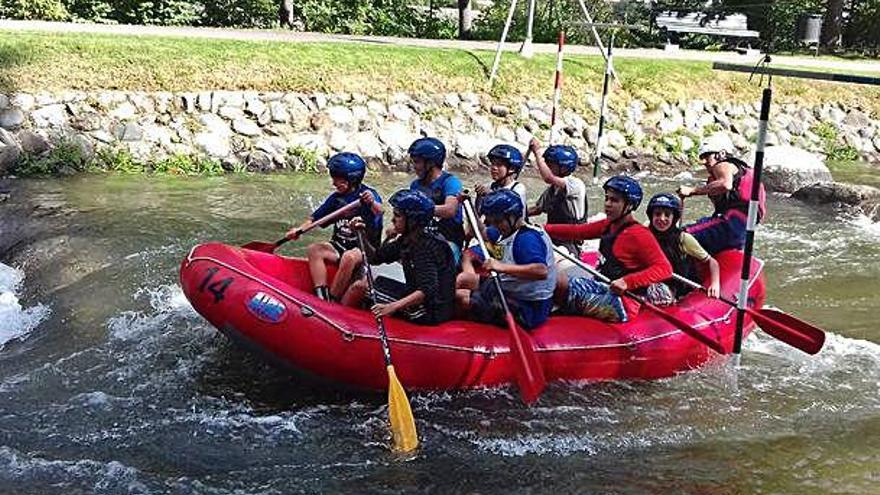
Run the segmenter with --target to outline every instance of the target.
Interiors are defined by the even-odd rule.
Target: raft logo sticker
[[[259,319],[271,323],[280,323],[286,318],[287,312],[285,305],[277,299],[263,292],[258,292],[250,298],[247,304],[248,310]]]

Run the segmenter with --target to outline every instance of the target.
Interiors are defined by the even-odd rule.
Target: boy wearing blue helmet
[[[641,203],[643,195],[641,187],[635,179],[620,175],[608,179],[603,186],[605,193],[604,210],[607,218],[582,225],[558,224],[549,224],[544,227],[552,238],[568,241],[578,241],[601,238],[599,250],[603,258],[598,270],[612,281],[609,285],[585,276],[568,278],[564,272],[560,272],[556,293],[557,301],[565,313],[596,318],[614,322],[626,321],[638,312],[639,306],[633,299],[620,297],[625,290],[644,292],[650,285],[668,279],[672,276],[672,268],[654,237],[646,227],[635,221],[633,213]]]
[[[480,183],[474,187],[477,197],[477,210],[480,211],[480,203],[483,197],[490,192],[502,189],[509,189],[517,193],[521,199],[524,206],[523,212],[525,216],[527,204],[526,186],[517,180],[525,162],[521,152],[516,147],[506,144],[499,144],[490,149],[487,155],[490,162],[490,175],[492,182],[488,188]]]
[[[541,177],[548,186],[533,207],[529,208],[528,215],[531,216],[546,213],[548,224],[581,224],[586,221],[587,213],[586,186],[583,181],[573,175],[577,167],[579,159],[574,147],[562,145],[550,145],[541,155],[539,142],[534,137],[529,144],[530,150],[535,154],[537,168]],[[554,239],[554,244],[566,248],[572,255],[579,256],[581,251],[580,247],[581,243],[574,241],[564,242]]]
[[[435,205],[431,199],[417,191],[402,190],[395,193],[389,201],[394,210],[390,237],[378,249],[370,242],[365,243],[366,257],[372,265],[401,261],[406,282],[402,282],[380,276],[375,279],[376,298],[370,310],[377,316],[398,315],[417,324],[434,325],[450,320],[453,316],[454,300],[455,264],[451,249],[445,239],[427,228],[434,215]],[[353,284],[343,296],[342,303],[348,306],[359,306],[365,298],[368,287],[367,280],[361,279]],[[365,223],[358,218],[351,223],[354,229],[364,229]]]
[[[693,264],[693,260],[707,265],[710,276],[710,283],[707,289],[708,296],[717,298],[720,294],[720,276],[718,263],[699,243],[694,237],[679,226],[682,213],[682,204],[677,196],[667,193],[660,193],[653,196],[647,205],[647,214],[650,221],[649,229],[657,240],[664,254],[672,266],[674,273],[693,280],[697,279],[697,273]],[[666,282],[654,284],[648,288],[647,299],[655,304],[662,305],[672,304],[679,298],[687,294],[692,289],[685,284],[672,280]]]
[[[540,227],[526,224],[523,218],[523,205],[518,195],[509,189],[500,189],[485,196],[482,203],[482,213],[486,219],[487,229],[494,227],[500,234],[500,238],[496,243],[502,253],[500,259],[490,258],[478,260],[486,272],[493,270],[499,274],[502,289],[515,319],[524,329],[533,329],[544,323],[552,310],[554,289],[556,285],[556,267],[551,239]],[[456,292],[457,302],[461,310],[475,320],[505,326],[505,315],[494,283],[488,280],[480,280],[476,274],[462,272],[461,276],[473,278],[461,282],[461,289]]]
[[[432,137],[424,137],[416,140],[412,143],[408,150],[417,178],[410,184],[410,190],[421,192],[434,202],[435,206],[434,216],[435,220],[433,227],[449,242],[457,261],[459,259],[465,236],[463,226],[463,212],[459,200],[459,196],[463,189],[461,181],[455,176],[443,170],[446,157],[446,149],[442,142]]]
[[[311,244],[307,247],[307,257],[315,293],[320,298],[324,300],[338,299],[350,283],[353,275],[362,262],[356,234],[349,225],[350,220],[358,215],[365,220],[367,225],[367,237],[377,244],[381,238],[382,220],[382,208],[380,195],[374,189],[362,183],[366,170],[366,163],[360,156],[354,153],[343,152],[330,157],[327,165],[335,191],[328,196],[322,205],[317,208],[301,226],[290,230],[286,235],[294,241],[299,235],[298,230],[316,219],[323,217],[356,200],[361,200],[361,206],[336,221],[333,225],[333,233],[330,240]],[[327,287],[327,272],[326,263],[333,263],[340,265],[331,287]]]

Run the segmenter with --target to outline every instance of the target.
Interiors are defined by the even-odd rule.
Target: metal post
[[[504,42],[505,42],[518,0],[511,0],[511,2],[507,18],[497,48],[489,80],[488,85],[491,88],[498,70],[499,65]]]
[[[536,0],[530,0],[529,4],[527,24],[527,30],[525,39],[522,44],[519,51],[520,55],[526,58],[531,58],[533,55],[532,38],[534,17],[536,2]]]

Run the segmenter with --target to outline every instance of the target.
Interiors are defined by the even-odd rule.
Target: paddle
[[[419,442],[412,412],[406,393],[396,375],[391,358],[389,345],[383,317],[376,315],[376,320],[389,381],[388,400],[389,421],[395,450],[405,452],[413,451],[417,446]],[[367,259],[363,231],[358,230],[358,242],[363,258],[370,296],[375,302],[377,299],[374,284],[374,280],[371,267]]]
[[[510,346],[513,356],[516,378],[522,400],[527,404],[531,404],[536,401],[546,386],[546,382],[543,371],[535,353],[533,342],[528,334],[516,325],[503,292],[499,276],[496,271],[491,271],[490,275],[494,283],[505,314],[505,318],[510,336]],[[482,226],[475,213],[471,198],[464,198],[464,210],[484,256],[488,260],[489,254],[481,233]]]
[[[689,336],[699,341],[718,353],[722,355],[726,353],[722,345],[718,342],[705,335],[689,324],[649,302],[642,297],[628,290],[623,293],[643,305],[666,321],[674,325]],[[554,247],[554,251],[583,269],[590,273],[598,279],[606,283],[611,283],[610,279],[602,274],[597,270],[573,256],[566,250],[558,247]]]
[[[774,309],[765,308],[758,310],[746,307],[744,311],[752,316],[753,320],[767,333],[779,340],[810,354],[817,354],[825,342],[825,335],[824,331],[795,317]],[[674,273],[675,279],[696,289],[706,292],[706,288],[696,282]],[[738,303],[723,297],[718,297],[719,300],[736,308]]]
[[[335,220],[349,212],[360,204],[360,199],[351,202],[331,213],[323,217],[313,221],[303,227],[296,230],[297,234],[301,235],[315,228]],[[260,252],[273,253],[276,249],[290,240],[290,237],[286,236],[273,243],[260,241],[252,241],[242,246],[242,248]]]

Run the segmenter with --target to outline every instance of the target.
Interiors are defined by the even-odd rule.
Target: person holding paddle
[[[484,196],[481,212],[485,217],[487,228],[495,227],[502,237],[496,243],[501,251],[501,259],[497,260],[490,256],[480,259],[481,268],[486,272],[497,272],[502,290],[515,320],[522,328],[529,330],[538,327],[547,320],[553,305],[553,293],[556,282],[556,267],[551,239],[540,227],[526,224],[523,218],[523,204],[518,194],[509,189],[500,189]],[[457,302],[460,310],[470,315],[474,320],[503,326],[507,325],[506,316],[496,284],[485,279],[481,280],[477,274],[462,272],[462,276],[468,275],[473,279],[460,285],[472,290],[457,290]]]
[[[548,224],[544,228],[552,238],[567,241],[580,241],[597,238],[601,238],[599,250],[603,258],[598,271],[611,280],[610,284],[584,277],[569,277],[560,270],[556,292],[556,300],[564,313],[592,317],[614,322],[624,322],[639,311],[639,303],[631,298],[620,298],[625,291],[643,292],[651,284],[664,281],[672,276],[672,267],[651,232],[633,218],[633,213],[641,203],[643,196],[642,188],[634,178],[618,175],[607,180],[603,186],[605,193],[604,210],[607,218],[598,221],[580,225],[560,224]]]
[[[356,216],[363,218],[367,226],[366,233],[371,242],[378,244],[381,238],[383,213],[380,195],[376,190],[362,183],[366,172],[366,164],[362,157],[354,153],[344,152],[333,156],[328,160],[327,167],[335,189],[301,226],[290,230],[287,234],[288,239],[295,240],[300,236],[302,231],[316,219],[324,217],[359,199],[361,203],[360,207],[337,219],[333,224],[333,232],[330,240],[311,244],[307,248],[308,263],[315,294],[323,300],[338,300],[362,263],[362,256],[358,248],[357,234],[349,225],[350,220]],[[338,269],[331,288],[327,286],[327,263],[338,264]]]
[[[706,290],[708,297],[717,298],[720,294],[720,268],[716,260],[703,249],[694,237],[680,228],[679,223],[682,213],[682,203],[675,195],[667,193],[658,193],[651,198],[647,207],[647,214],[650,221],[649,228],[672,266],[674,273],[689,279],[698,278],[693,261],[699,262],[707,266],[710,277],[710,283]],[[649,286],[646,299],[659,306],[672,304],[692,290],[691,286],[674,279]]]
[[[446,149],[442,142],[432,137],[424,137],[415,140],[410,146],[408,152],[417,178],[410,185],[410,191],[419,191],[432,200],[436,207],[434,211],[434,221],[429,228],[434,229],[446,239],[452,249],[457,264],[460,259],[465,237],[463,225],[463,214],[459,196],[463,189],[462,183],[458,177],[443,170],[446,157]]]
[[[453,318],[454,300],[455,265],[451,249],[444,238],[427,228],[434,215],[435,205],[431,199],[418,191],[400,190],[390,197],[389,202],[393,208],[392,236],[376,249],[369,241],[364,243],[365,256],[372,265],[399,261],[403,267],[405,282],[379,276],[374,280],[373,287],[375,295],[371,308],[376,318],[397,314],[414,323],[424,325],[437,325]],[[350,286],[341,301],[346,306],[360,306],[366,296],[370,282],[365,277]],[[368,227],[359,216],[351,222],[351,228],[360,231]]]
[[[708,253],[712,255],[726,249],[741,249],[745,246],[748,209],[754,177],[754,170],[743,161],[732,156],[734,149],[733,141],[726,133],[717,132],[704,139],[699,148],[699,156],[709,175],[705,184],[699,187],[679,186],[678,193],[681,198],[699,195],[707,195],[714,207],[713,214],[685,227],[686,231],[693,235]],[[759,184],[758,209],[756,221],[760,223],[766,211],[765,200],[766,195],[763,184]]]

